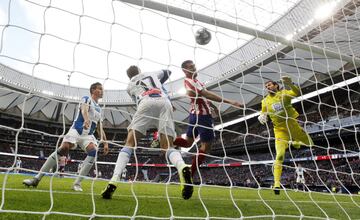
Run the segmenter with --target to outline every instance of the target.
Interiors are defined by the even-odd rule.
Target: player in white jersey
[[[126,181],[127,171],[127,170],[125,167],[121,175],[121,179],[124,181]]]
[[[300,185],[303,191],[304,189],[305,191],[305,180],[304,173],[307,171],[300,165],[302,164],[298,164],[297,168],[296,169],[296,181],[297,189],[300,189]]]
[[[17,157],[16,164],[16,166],[15,173],[19,173],[19,172],[21,168],[22,161],[21,161],[20,157]]]
[[[178,170],[180,182],[182,196],[184,199],[188,199],[192,196],[193,190],[190,168],[185,163],[179,151],[174,148],[172,143],[176,135],[173,119],[173,112],[171,103],[167,94],[162,85],[168,78],[171,73],[169,70],[164,70],[152,73],[141,73],[140,69],[136,66],[130,66],[127,71],[127,74],[130,80],[127,90],[129,94],[133,99],[137,106],[137,110],[133,117],[131,124],[128,127],[128,134],[125,146],[122,149],[118,156],[113,176],[108,185],[102,193],[102,197],[105,199],[111,199],[112,195],[116,189],[116,182],[120,181],[120,176],[128,162],[139,137],[146,134],[147,129],[155,127],[160,135],[160,147],[166,152],[166,156],[172,164],[174,164]]]
[[[78,177],[76,179],[73,185],[73,190],[78,191],[82,191],[80,183],[85,176],[87,176],[95,160],[95,157],[97,153],[98,144],[96,139],[93,134],[94,134],[96,128],[99,136],[104,141],[104,154],[108,154],[108,145],[106,141],[106,136],[104,131],[103,131],[101,119],[101,109],[97,101],[103,97],[103,88],[101,83],[93,83],[90,88],[90,97],[86,96],[82,97],[77,115],[70,129],[63,139],[61,146],[49,156],[37,175],[32,179],[26,179],[22,182],[27,186],[31,186],[36,187],[39,183],[42,177],[53,167],[57,164],[60,157],[68,155],[70,149],[75,149],[78,145],[88,154],[84,161]]]

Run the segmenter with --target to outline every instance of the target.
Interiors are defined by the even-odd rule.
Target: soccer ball
[[[198,30],[197,30],[195,34],[195,37],[197,44],[201,45],[205,45],[209,43],[211,40],[211,34],[206,28],[202,28]]]

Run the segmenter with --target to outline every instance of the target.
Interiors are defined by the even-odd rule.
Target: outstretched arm
[[[296,97],[300,95],[300,91],[299,87],[293,84],[291,78],[289,77],[283,76],[285,77],[282,77],[281,81],[282,81],[284,85],[288,86],[291,89],[288,94],[292,96]]]
[[[222,102],[233,105],[233,106],[240,107],[244,107],[242,106],[244,105],[239,102],[232,100],[224,98],[212,92],[205,89],[203,89],[199,91],[199,95],[200,95],[212,101],[218,102]],[[189,96],[196,96],[195,92],[188,90],[187,92]]]

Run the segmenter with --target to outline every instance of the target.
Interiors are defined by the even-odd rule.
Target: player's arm
[[[264,125],[267,123],[268,116],[267,113],[267,108],[265,103],[265,99],[263,99],[261,103],[261,110],[260,114],[258,118],[259,122]]]
[[[82,104],[81,104],[80,108],[82,115],[84,119],[83,128],[85,129],[89,129],[91,124],[89,117],[89,104],[88,97],[87,101],[86,98]]]
[[[103,129],[103,128],[101,120],[98,124],[97,129],[97,133],[104,145],[104,153],[102,154],[107,155],[109,151],[109,148],[106,135]]]
[[[233,106],[240,107],[244,107],[242,106],[244,105],[239,102],[232,100],[224,98],[204,88],[205,89],[199,90],[197,90],[199,94],[197,95],[202,95],[200,96],[204,97],[209,100],[217,102],[222,102],[233,105]],[[188,95],[191,96],[196,96],[196,94],[194,91],[188,90],[187,91]]]
[[[283,76],[281,80],[285,86],[287,86],[292,90],[287,90],[287,94],[291,96],[296,97],[300,95],[300,88],[292,83],[292,81],[290,77]]]
[[[169,78],[172,72],[169,70],[162,70],[157,76],[159,80],[161,83],[162,84],[166,82]]]

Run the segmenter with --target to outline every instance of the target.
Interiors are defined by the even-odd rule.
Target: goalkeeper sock
[[[120,177],[124,169],[129,161],[133,151],[133,149],[129,147],[123,147],[120,152],[117,159],[116,164],[114,171],[114,173],[110,181],[110,184],[114,184],[120,180]]]
[[[95,149],[92,151],[88,152],[88,155],[83,162],[81,168],[79,172],[79,175],[74,182],[74,185],[80,185],[80,183],[84,178],[85,175],[86,177],[89,173],[94,163],[96,154],[96,150]]]
[[[282,162],[277,160],[275,160],[274,167],[274,187],[280,187],[280,180],[282,172]]]
[[[192,160],[192,164],[191,168],[192,176],[194,176],[195,172],[197,169],[197,164],[199,167],[201,163],[202,164],[205,158],[205,153],[204,151],[200,149],[198,154],[194,156]],[[199,159],[196,159],[197,158]]]
[[[45,174],[45,173],[50,171],[50,169],[51,169],[56,165],[58,160],[61,156],[59,152],[57,151],[55,151],[48,157],[46,161],[41,168],[39,173],[35,176],[36,179],[41,180],[41,179]]]
[[[173,163],[177,169],[179,173],[183,167],[185,163],[180,153],[180,152],[175,149],[171,147],[167,150],[167,154],[168,158],[172,165]]]
[[[192,143],[190,143],[185,139],[181,137],[177,137],[173,143],[175,146],[184,147],[184,148],[188,148],[192,146]]]

